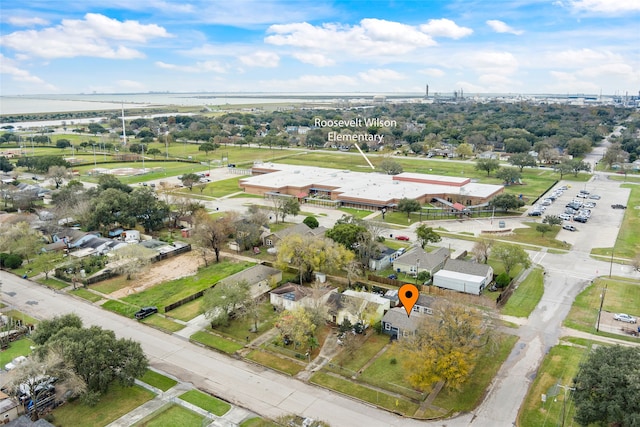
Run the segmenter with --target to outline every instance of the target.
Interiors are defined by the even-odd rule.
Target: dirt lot
[[[131,294],[140,292],[159,283],[172,280],[179,278],[196,274],[199,266],[203,264],[202,259],[197,252],[191,251],[172,258],[167,259],[151,265],[148,270],[144,272],[130,282],[130,286],[115,291],[111,295],[116,298],[121,298]]]

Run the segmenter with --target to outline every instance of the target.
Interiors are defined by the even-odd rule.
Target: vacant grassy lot
[[[0,351],[0,369],[4,369],[4,366],[15,358],[19,356],[28,356],[31,352],[31,348],[29,348],[35,344],[30,339],[25,337],[15,341],[11,342],[9,348],[3,351]]]
[[[198,414],[179,405],[171,404],[164,407],[147,417],[146,417],[133,426],[140,427],[164,427],[169,426],[192,427],[202,427],[204,418]]]
[[[131,281],[126,280],[126,276],[121,275],[90,285],[90,288],[94,290],[107,295],[118,290],[131,285]]]
[[[184,393],[178,397],[185,401],[193,404],[201,408],[218,416],[221,416],[228,412],[231,408],[230,404],[210,395],[194,389]]]
[[[560,425],[561,421],[565,393],[564,389],[556,386],[556,384],[571,385],[573,377],[577,374],[580,363],[588,351],[588,347],[578,346],[572,346],[560,344],[551,348],[542,363],[535,379],[520,410],[518,418],[520,427],[535,427],[545,425]],[[575,406],[570,403],[566,405],[565,425],[577,425],[572,422]],[[542,402],[541,397],[543,393],[547,395],[546,402]]]
[[[202,344],[208,347],[221,351],[225,353],[232,354],[239,350],[243,348],[243,345],[236,342],[221,337],[205,331],[199,331],[192,335],[191,335],[190,339],[194,341]]]
[[[202,307],[201,309],[203,298],[198,298],[183,305],[175,309],[165,313],[166,316],[185,321],[188,321],[192,319],[202,313]]]
[[[208,166],[204,166],[197,163],[177,162],[168,162],[145,160],[144,164],[144,168],[147,172],[141,175],[123,176],[118,177],[124,184],[131,184],[185,174],[205,171],[209,170]],[[143,170],[142,161],[133,162],[99,163],[101,159],[98,159],[97,167],[107,169],[128,168],[133,168]],[[98,176],[89,176],[89,171],[96,167],[92,162],[81,166],[74,166],[72,170],[80,172],[81,180],[91,182],[98,182]]]
[[[408,416],[412,416],[417,410],[419,406],[417,404],[404,399],[399,399],[394,396],[375,390],[364,385],[361,385],[336,375],[332,375],[321,371],[313,375],[310,380],[313,383],[332,389],[350,396],[353,396],[365,401],[384,408],[388,410],[401,413]]]
[[[168,390],[177,384],[177,381],[171,378],[165,376],[153,370],[148,369],[143,376],[138,379],[147,384],[157,388],[163,391],[167,391]]]
[[[502,310],[502,314],[519,317],[528,317],[535,308],[540,300],[544,292],[543,271],[541,268],[534,268],[523,282],[519,285]]]
[[[84,405],[78,400],[68,403],[55,409],[52,414],[53,418],[52,423],[57,426],[92,427],[96,427],[105,426],[146,402],[154,398],[153,393],[139,386],[125,387],[115,382],[109,386],[108,391],[103,395],[97,405],[91,407]]]
[[[536,230],[537,223],[533,222],[527,222],[522,224],[528,226],[528,228],[517,228],[513,230],[513,234],[497,237],[501,240],[504,240],[522,243],[559,249],[569,249],[570,245],[554,239],[562,227],[558,225],[552,226],[552,230],[544,234],[544,236]],[[487,238],[491,238],[489,235]]]
[[[331,364],[339,371],[335,372],[345,371],[343,373],[349,376],[358,371],[385,346],[389,343],[389,336],[375,333],[372,333],[365,337],[361,336],[356,336],[356,339],[364,341],[362,344],[354,354],[350,355],[345,352],[342,352],[332,360]]]
[[[272,328],[278,315],[278,313],[273,310],[273,307],[268,300],[264,300],[260,306],[260,311],[257,331],[254,331],[254,323],[253,319],[244,317],[231,320],[228,326],[215,327],[215,331],[223,335],[228,336],[241,341],[245,341],[247,337],[251,340]]]
[[[121,315],[132,318],[139,308],[116,300],[107,300],[101,307],[103,308]]]
[[[246,357],[246,358],[255,362],[273,369],[287,374],[293,376],[297,374],[305,368],[305,365],[286,357],[281,357],[275,354],[266,351],[256,350],[252,350]]]
[[[238,181],[247,176],[240,176],[224,180],[207,183],[203,191],[195,188],[191,191],[187,188],[180,189],[177,193],[181,193],[187,195],[200,195],[218,198],[243,191],[238,185]]]
[[[564,322],[566,326],[583,331],[595,333],[595,325],[601,299],[600,296],[603,288],[606,286],[607,290],[604,299],[603,310],[610,312],[628,312],[633,315],[638,315],[640,311],[640,291],[637,282],[614,277],[613,279],[605,278],[598,278],[577,296],[567,317]],[[615,336],[619,339],[625,337]]]
[[[37,280],[37,282],[44,285],[58,290],[63,289],[70,286],[71,285],[70,283],[59,280],[52,277],[48,278],[50,279],[41,278]]]
[[[222,261],[200,269],[196,275],[190,276],[159,284],[137,294],[131,294],[122,300],[141,307],[146,306],[156,306],[161,310],[165,306],[202,290],[209,288],[220,280],[226,277],[243,270],[253,265],[253,263],[241,262]]]

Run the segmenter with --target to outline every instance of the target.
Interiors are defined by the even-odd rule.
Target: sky
[[[640,0],[421,0],[407,1],[181,0],[28,0],[0,1],[0,95],[169,92],[424,93],[428,84],[430,95],[461,90],[466,94],[574,94],[637,95],[640,90]]]

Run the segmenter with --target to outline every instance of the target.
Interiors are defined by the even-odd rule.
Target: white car
[[[564,213],[558,216],[560,217],[560,218],[564,220],[571,220],[573,216],[569,214]]]
[[[637,322],[636,318],[633,317],[627,314],[622,313],[618,313],[614,315],[614,320],[621,321],[627,323],[631,323],[635,324]]]

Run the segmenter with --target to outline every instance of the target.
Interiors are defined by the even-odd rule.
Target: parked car
[[[573,216],[573,214],[572,216],[573,210],[572,213],[564,213],[558,216],[562,219],[565,220],[571,220]]]
[[[591,194],[589,197],[589,199],[598,200],[602,199],[601,198],[601,196],[595,194]]]
[[[529,216],[541,216],[542,214],[542,212],[534,210],[534,211],[529,212],[528,215]]]
[[[614,209],[626,209],[626,206],[621,204],[614,204],[610,206]]]
[[[578,199],[579,198],[585,198],[585,199],[589,197],[590,196],[586,193],[581,193],[583,192],[577,194]]]
[[[636,318],[624,313],[616,313],[618,314],[614,314],[614,320],[615,320],[627,323],[631,323],[635,324],[637,322]]]
[[[585,216],[576,216],[572,219],[574,219],[574,221],[582,223],[586,223],[588,220],[589,219]]]
[[[399,236],[396,236],[396,240],[407,241],[411,240],[410,239],[408,236],[401,235],[397,235]]]
[[[136,319],[141,320],[152,315],[153,314],[158,313],[158,309],[154,306],[149,306],[151,307],[144,307],[142,308],[138,311],[134,315]]]
[[[564,225],[563,224],[562,228],[569,231],[575,231],[577,230],[575,226],[568,224]]]

